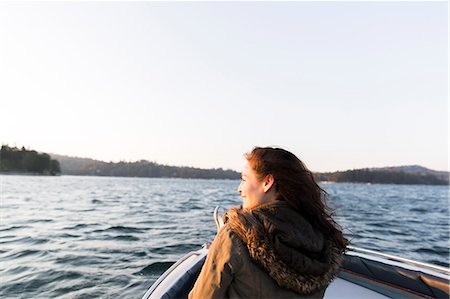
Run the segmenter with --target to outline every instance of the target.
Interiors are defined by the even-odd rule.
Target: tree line
[[[71,175],[85,175],[108,176],[137,177],[150,177],[181,178],[214,179],[239,179],[241,174],[233,170],[225,170],[221,168],[206,169],[191,167],[183,167],[164,165],[145,160],[133,162],[107,162],[95,160],[87,158],[82,158],[70,157],[58,155],[54,155],[61,163],[62,174]]]
[[[368,183],[387,184],[412,184],[435,185],[447,185],[449,184],[448,180],[441,179],[431,174],[411,173],[396,171],[389,171],[365,169],[356,169],[358,170],[353,170],[325,173],[314,173],[315,179],[321,181],[344,182]]]
[[[2,145],[0,152],[0,172],[7,173],[30,173],[37,174],[56,175],[61,173],[60,165],[58,161],[54,159],[51,159],[50,155],[43,153],[39,153],[33,150],[28,150],[23,147],[20,150],[16,147],[10,147],[7,145]]]

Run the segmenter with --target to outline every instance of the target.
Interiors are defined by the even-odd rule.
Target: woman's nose
[[[238,189],[237,187],[237,191],[240,195],[241,191],[241,184],[243,183],[239,184]]]

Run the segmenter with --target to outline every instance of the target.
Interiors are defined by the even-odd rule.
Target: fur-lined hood
[[[244,210],[240,207],[230,209],[225,216],[226,225],[235,233],[247,248],[253,262],[263,268],[280,286],[301,294],[309,294],[326,287],[335,277],[339,269],[342,257],[339,249],[319,231],[313,228],[309,222],[294,210],[284,201],[277,202],[261,206],[252,210]]]

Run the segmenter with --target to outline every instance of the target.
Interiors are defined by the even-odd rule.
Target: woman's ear
[[[265,193],[268,192],[273,185],[274,183],[274,178],[272,174],[268,174],[264,179],[263,188],[263,190]]]

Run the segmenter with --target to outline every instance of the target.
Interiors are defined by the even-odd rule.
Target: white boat
[[[450,269],[444,267],[428,264],[356,247],[349,247],[344,257],[338,277],[327,288],[324,297],[328,299],[335,298],[445,298],[450,298]],[[158,278],[141,299],[154,299],[187,298],[187,295],[192,288],[199,274],[208,253],[209,244],[205,244],[201,249],[189,253],[174,264]],[[218,215],[216,207],[215,214],[216,225],[220,227],[223,223]]]

